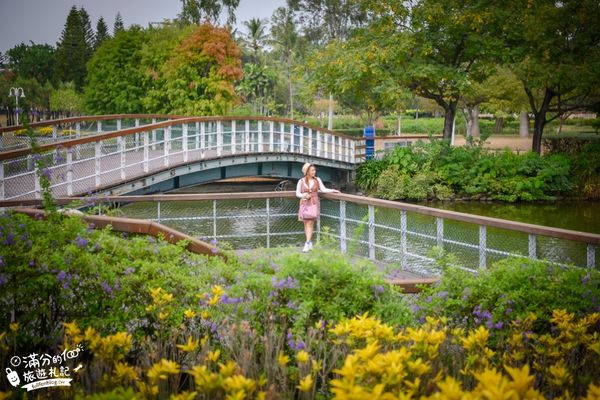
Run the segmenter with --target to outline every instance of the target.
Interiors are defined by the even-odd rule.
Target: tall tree
[[[30,45],[22,43],[8,50],[6,54],[7,58],[7,67],[18,75],[24,78],[34,78],[42,85],[53,79],[53,70],[55,59],[55,48],[46,44],[36,44],[32,42]]]
[[[304,36],[307,40],[319,48],[333,40],[345,40],[349,38],[352,29],[364,25],[368,19],[366,10],[360,6],[359,2],[355,0],[288,0],[288,6],[299,14],[298,20],[302,24]],[[333,106],[334,102],[332,92],[329,94],[328,129],[332,129],[333,119]]]
[[[311,73],[311,83],[317,88],[335,94],[339,103],[343,106],[362,116],[363,122],[370,126],[382,114],[396,111],[400,109],[408,96],[387,71],[386,55],[379,52],[375,46],[364,47],[364,41],[356,37],[345,42],[334,40],[313,56],[307,64]]]
[[[84,36],[88,55],[87,54],[88,60],[92,55],[94,48],[95,38],[95,34],[92,28],[91,21],[89,15],[85,9],[82,6],[79,10],[81,21],[82,28],[84,32]]]
[[[517,76],[522,82],[534,119],[532,151],[541,152],[542,136],[547,123],[573,110],[597,109],[600,105],[600,35],[600,3],[595,0],[523,0],[518,2],[512,19],[514,27],[509,45],[515,49],[516,61],[513,67]]]
[[[368,16],[366,10],[360,6],[359,2],[355,0],[287,0],[288,7],[298,14],[298,20],[303,27],[304,32],[306,39],[318,45],[324,45],[333,40],[343,40],[348,39],[353,28],[363,26],[368,20]]]
[[[143,72],[139,67],[140,52],[147,38],[145,32],[137,27],[134,27],[123,31],[112,39],[104,42],[93,55],[88,65],[88,74],[84,94],[84,100],[87,108],[90,112],[100,114],[133,113],[143,113],[142,99],[146,90],[143,85]]]
[[[408,86],[415,94],[435,101],[444,111],[444,126],[443,135],[445,139],[450,139],[459,101],[468,82],[472,80],[482,81],[489,74],[491,65],[495,63],[503,50],[502,42],[503,32],[499,16],[502,12],[500,5],[485,0],[419,0],[405,8],[395,0],[366,0],[362,3],[369,7],[378,21],[371,26],[370,43],[375,43],[378,47],[389,46],[395,51],[386,52],[396,65],[389,69],[402,84]]]
[[[124,25],[122,17],[120,13],[121,12],[117,12],[114,23],[113,30],[113,35],[115,36],[120,32],[124,30]]]
[[[97,22],[96,29],[94,45],[94,50],[97,50],[100,45],[107,39],[110,38],[108,31],[108,27],[106,23],[103,18],[104,17],[100,17]]]
[[[90,55],[86,38],[86,33],[83,25],[80,11],[74,5],[70,10],[59,42],[57,44],[54,73],[56,82],[64,82],[73,81],[79,91],[83,86],[86,74],[86,64]]]
[[[220,16],[223,10],[226,9],[228,17],[227,20],[227,24],[232,25],[235,21],[235,11],[239,5],[240,0],[182,0],[182,9],[178,17],[181,21],[198,25],[204,22],[208,22],[212,24],[217,24]]]
[[[263,47],[266,42],[268,38],[266,31],[266,26],[264,21],[258,18],[253,18],[243,23],[247,31],[244,36],[244,40],[247,46],[251,48],[254,63],[259,64],[260,62],[260,57]]]
[[[271,36],[271,42],[274,46],[276,52],[279,53],[282,60],[286,66],[286,75],[288,83],[289,107],[289,113],[292,119],[294,116],[294,95],[292,77],[292,66],[294,59],[294,54],[300,44],[301,39],[297,29],[297,22],[293,10],[285,7],[279,7],[274,12],[272,17]]]
[[[234,88],[234,83],[242,78],[241,59],[241,53],[227,28],[215,27],[209,24],[203,24],[196,29],[179,43],[157,73],[156,85],[148,91],[147,97],[158,100],[152,103],[157,105],[155,112],[194,115],[222,115],[227,113],[238,100]]]

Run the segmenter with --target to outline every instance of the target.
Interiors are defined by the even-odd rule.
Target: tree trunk
[[[457,101],[448,103],[444,108],[445,112],[444,118],[444,122],[443,139],[451,140],[453,124],[456,113],[457,105]]]
[[[471,133],[473,137],[478,138],[480,137],[480,133],[479,114],[479,105],[475,105],[471,110],[471,121],[472,119]]]
[[[331,92],[329,95],[328,114],[328,130],[332,130],[333,124],[333,96]]]
[[[542,117],[542,112],[534,113],[534,130],[532,142],[532,150],[537,153],[541,155],[541,141],[543,132],[546,122],[545,116],[547,112],[544,112]]]
[[[520,114],[520,118],[519,135],[524,138],[529,137],[529,115],[527,111],[522,111]]]
[[[397,133],[399,137],[401,134],[401,115],[399,112],[398,117],[398,126]]]
[[[550,104],[552,100],[555,95],[551,89],[546,88],[544,96],[539,111],[535,111],[534,103],[532,99],[532,96],[529,92],[528,94],[534,113],[534,132],[532,142],[532,150],[541,155],[541,144],[543,132],[545,126],[547,122],[546,117]]]
[[[502,131],[503,123],[503,117],[496,117],[494,129],[494,133],[497,134],[498,134]]]
[[[466,122],[465,127],[466,125],[466,136],[468,137],[472,136],[472,116],[471,111],[468,107],[464,107],[462,111],[463,116]]]

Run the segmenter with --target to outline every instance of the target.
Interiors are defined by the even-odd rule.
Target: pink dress
[[[320,201],[317,190],[313,186],[312,188],[308,188],[303,177],[300,186],[301,186],[300,193],[304,194],[309,192],[311,197],[308,199],[301,199],[300,201],[298,213],[298,221],[304,221],[304,219],[300,216],[300,212],[303,202],[309,202],[313,204],[316,204],[317,208],[317,215],[314,220],[318,219],[320,212]]]
[[[298,221],[304,221],[300,215],[300,208],[304,200],[302,196],[306,193],[310,193],[310,198],[305,200],[317,205],[317,216],[314,220],[318,219],[320,215],[320,200],[317,192],[328,193],[334,192],[337,190],[333,189],[326,188],[320,178],[316,177],[315,179],[310,181],[311,184],[309,189],[306,183],[304,178],[300,179],[298,182],[296,190],[296,196],[301,199],[300,201],[298,213]],[[318,191],[315,186],[316,182],[318,182]]]

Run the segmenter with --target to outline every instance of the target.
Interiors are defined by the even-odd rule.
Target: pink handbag
[[[316,219],[318,210],[317,208],[317,204],[309,201],[303,201],[301,206],[300,209],[300,217],[303,219]]]

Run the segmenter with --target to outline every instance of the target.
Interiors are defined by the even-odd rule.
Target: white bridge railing
[[[40,198],[41,190],[38,175],[43,173],[50,178],[54,196],[70,196],[88,193],[190,162],[233,156],[270,153],[279,154],[301,154],[318,159],[324,159],[350,165],[362,161],[361,140],[292,120],[262,117],[191,117],[170,119],[158,122],[156,118],[128,118],[121,116],[113,121],[104,116],[94,122],[96,129],[81,130],[82,124],[89,128],[90,121],[83,118],[68,123],[75,126],[75,131],[69,128],[67,135],[75,135],[64,140],[65,122],[52,124],[52,135],[42,141],[40,153],[34,154],[26,142],[17,143],[15,148],[0,153],[0,199],[10,200],[15,199]],[[8,143],[7,128],[3,128],[3,143]],[[39,172],[35,160],[40,158],[44,167]],[[116,129],[108,132],[103,131],[106,126]],[[32,128],[41,129],[40,124],[32,124]]]

